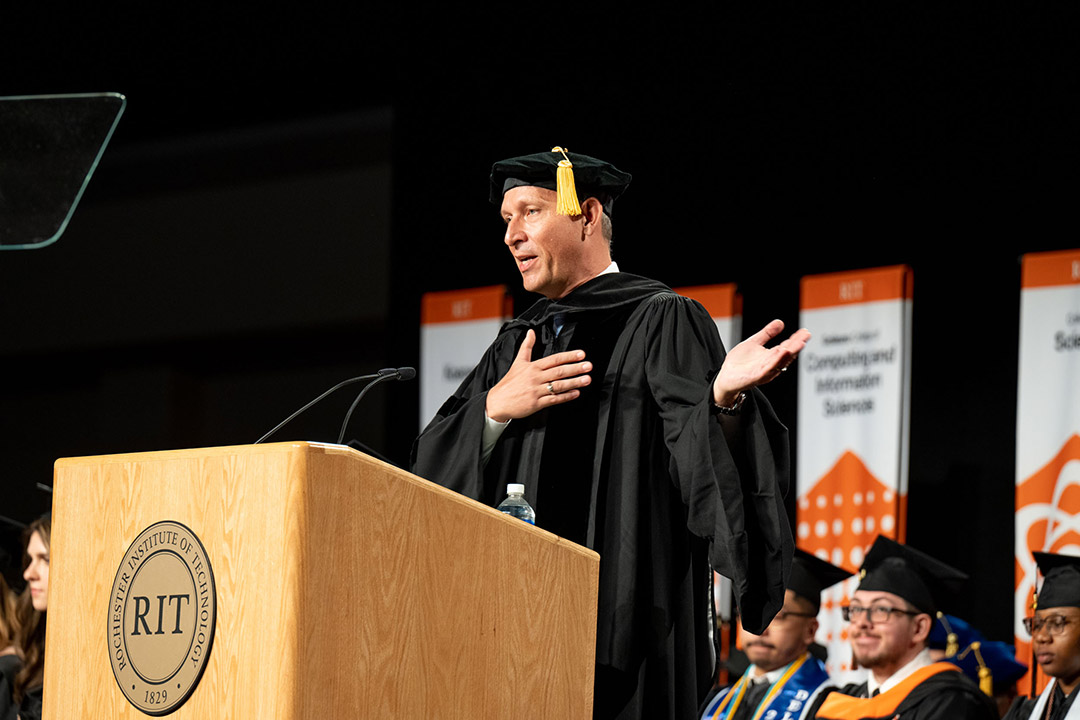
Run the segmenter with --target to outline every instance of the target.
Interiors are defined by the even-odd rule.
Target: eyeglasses
[[[1023,625],[1026,631],[1032,636],[1042,631],[1045,626],[1049,633],[1054,636],[1061,636],[1067,626],[1075,621],[1060,615],[1052,615],[1052,616],[1041,618],[1028,617],[1023,619]]]
[[[878,606],[864,607],[856,605],[841,606],[842,616],[845,622],[857,621],[862,614],[866,613],[871,624],[887,623],[894,613],[912,616],[918,615],[923,613],[915,612],[887,606]]]

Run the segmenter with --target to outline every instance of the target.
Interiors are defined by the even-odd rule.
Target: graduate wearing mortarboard
[[[739,624],[739,644],[751,663],[731,687],[722,689],[708,701],[701,716],[702,720],[748,720],[763,716],[796,720],[809,717],[823,691],[833,686],[823,661],[812,655],[810,649],[817,631],[822,591],[848,577],[850,573],[800,549],[796,549],[782,609],[762,634],[752,634]]]
[[[867,555],[860,573],[862,581],[843,611],[848,622],[854,662],[870,671],[867,682],[849,685],[827,697],[815,716],[823,720],[875,720],[879,718],[903,720],[992,720],[998,716],[989,698],[951,662],[933,662],[928,645],[938,607],[946,605],[967,578],[964,574],[914,549],[879,535]]]
[[[1077,689],[1080,684],[1080,557],[1040,552],[1034,552],[1034,557],[1044,580],[1036,599],[1036,608],[1033,617],[1025,619],[1025,625],[1032,637],[1034,656],[1039,668],[1052,679],[1037,699],[1018,698],[1006,716],[1007,720],[1075,720],[1080,718],[1080,703],[1076,703]]]

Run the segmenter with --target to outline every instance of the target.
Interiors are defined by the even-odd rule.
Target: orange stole
[[[928,678],[941,672],[952,671],[960,672],[957,666],[947,662],[938,662],[931,665],[921,668],[893,688],[872,698],[857,698],[834,692],[828,696],[818,711],[816,717],[820,720],[859,720],[865,718],[891,717],[898,707],[916,687]]]

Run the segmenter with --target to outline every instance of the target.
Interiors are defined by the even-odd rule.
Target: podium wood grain
[[[218,620],[210,656],[198,688],[171,718],[419,718],[502,719],[520,715],[567,720],[591,718],[594,664],[598,555],[349,448],[310,443],[276,444],[65,459],[56,462],[44,705],[45,718],[144,718],[121,694],[109,665],[108,614],[112,581],[130,543],[146,526],[171,519],[189,526],[205,545],[216,580]]]

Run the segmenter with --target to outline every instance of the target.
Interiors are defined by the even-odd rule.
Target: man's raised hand
[[[796,331],[789,337],[771,348],[765,346],[783,331],[785,325],[779,320],[773,320],[760,331],[738,344],[729,351],[713,384],[713,393],[716,404],[725,407],[733,406],[740,393],[753,387],[772,381],[795,360],[810,338],[810,332],[804,328]]]

